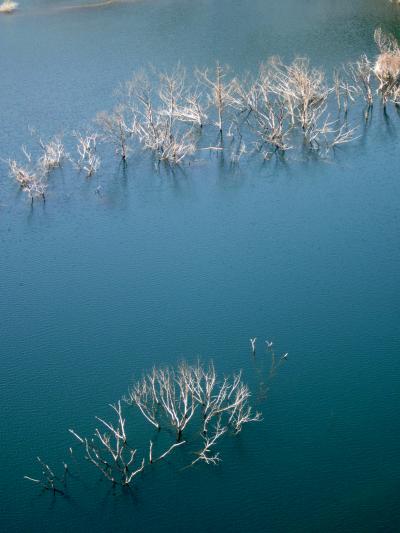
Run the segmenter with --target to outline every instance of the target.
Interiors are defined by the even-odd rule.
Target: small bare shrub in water
[[[53,492],[53,494],[59,494],[64,495],[65,491],[66,479],[68,468],[67,464],[63,463],[63,474],[61,477],[55,474],[52,468],[47,464],[39,457],[36,458],[41,468],[41,476],[37,478],[34,478],[30,476],[25,476],[23,478],[36,484],[44,490]]]
[[[35,130],[31,129],[31,134],[36,137],[37,142],[40,149],[40,154],[34,163],[31,153],[27,151],[25,146],[21,147],[25,159],[25,163],[20,163],[13,159],[7,160],[10,175],[19,185],[21,189],[26,193],[33,203],[33,199],[40,198],[45,199],[46,192],[48,185],[48,176],[54,169],[59,168],[67,157],[64,146],[59,136],[56,136],[46,142],[37,134]]]
[[[23,147],[23,150],[26,160],[25,164],[21,164],[12,158],[8,162],[10,176],[17,182],[22,191],[26,193],[33,204],[33,199],[40,198],[45,199],[45,195],[47,187],[47,182],[44,175],[41,171],[40,167],[35,169],[32,164],[32,159],[30,154]]]
[[[79,158],[73,162],[77,169],[85,171],[87,177],[90,177],[98,171],[101,161],[97,153],[97,142],[99,137],[98,133],[82,134],[78,132],[72,132],[77,142],[76,148]]]

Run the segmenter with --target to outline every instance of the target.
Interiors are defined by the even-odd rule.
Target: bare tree
[[[348,71],[355,85],[346,87],[348,96],[351,98],[353,93],[361,93],[367,105],[365,113],[365,119],[367,120],[373,104],[372,75],[373,71],[371,62],[364,53],[357,61],[348,65]]]
[[[207,435],[209,423],[215,418],[226,417],[225,421],[228,427],[232,427],[236,434],[240,432],[244,423],[259,421],[261,420],[261,413],[257,412],[254,415],[252,409],[248,402],[251,395],[249,388],[241,382],[241,373],[233,376],[232,380],[225,378],[217,387],[217,389],[212,396],[207,396],[207,401],[205,409],[203,411],[203,433]],[[205,381],[209,383],[209,379],[205,375]]]
[[[41,168],[37,169],[32,165],[32,156],[27,151],[25,147],[21,147],[27,161],[25,167],[12,158],[8,162],[9,172],[11,177],[15,179],[22,191],[26,192],[32,203],[34,199],[41,197],[44,201],[47,188],[47,182]]]
[[[186,81],[186,74],[184,69],[179,64],[170,74],[164,73],[159,73],[160,86],[158,94],[161,102],[164,106],[160,111],[160,116],[167,116],[169,120],[169,129],[172,130],[173,121],[176,120],[185,123],[196,125],[202,128],[207,117],[204,106],[202,102],[202,94],[197,87],[193,89],[187,86]]]
[[[169,425],[175,428],[177,441],[181,441],[182,433],[194,415],[197,405],[192,393],[190,386],[190,369],[184,364],[180,364],[177,370],[171,368],[159,369],[154,368],[151,374],[143,377],[141,382],[136,383],[131,390],[127,399],[128,403],[137,405],[140,410],[147,420],[159,430],[161,427],[161,420],[165,420]]]
[[[25,479],[34,483],[46,490],[63,495],[65,494],[65,480],[68,469],[67,463],[63,463],[64,471],[63,475],[60,479],[49,466],[49,465],[43,462],[40,457],[37,457],[37,460],[41,467],[41,478],[35,478],[28,476],[24,476],[24,480]]]
[[[266,145],[275,152],[284,152],[291,148],[289,144],[289,137],[291,126],[288,122],[289,113],[283,100],[279,97],[276,98],[270,91],[270,73],[266,66],[262,64],[258,78],[254,81],[247,79],[242,83],[235,79],[234,81],[236,100],[231,102],[232,108],[236,109],[239,117],[242,117],[242,124],[246,124],[257,137],[257,147],[259,151]],[[266,151],[263,156],[268,159],[271,155],[270,151]]]
[[[208,69],[202,70],[196,70],[196,75],[200,83],[202,83],[208,90],[207,98],[210,104],[215,108],[217,116],[216,125],[222,137],[224,122],[224,116],[226,109],[230,106],[236,105],[238,101],[235,95],[235,89],[236,87],[235,80],[232,79],[225,81],[228,74],[228,68],[224,67],[217,63],[215,70],[214,76],[211,75]]]
[[[42,172],[40,173],[47,175],[53,170],[60,167],[65,159],[68,157],[64,145],[60,136],[56,135],[47,141],[42,138],[35,128],[30,127],[29,130],[31,135],[35,139],[40,150],[40,155],[35,166]]]
[[[209,424],[215,417],[219,418],[224,417],[227,426],[232,427],[235,432],[239,432],[245,422],[257,421],[261,419],[261,413],[253,413],[248,401],[251,395],[247,386],[242,383],[240,373],[230,378],[225,378],[219,383],[213,364],[205,368],[199,363],[195,366],[190,366],[183,362],[176,368],[154,369],[132,387],[126,400],[131,405],[136,405],[148,421],[157,429],[161,429],[163,423],[175,429],[177,441],[181,440],[183,432],[193,418],[196,411],[199,407],[202,413],[202,433],[207,434]]]
[[[381,27],[377,27],[374,32],[374,39],[380,53],[395,53],[399,52],[399,45],[397,40],[392,34],[388,34],[383,31]]]
[[[156,387],[157,373],[156,368],[153,368],[152,372],[144,376],[141,381],[136,382],[129,391],[129,395],[123,399],[130,405],[136,405],[142,414],[157,430],[161,429],[161,425],[159,419],[159,408],[160,402]]]
[[[254,110],[253,115],[256,125],[255,130],[261,141],[261,146],[265,144],[272,147],[273,151],[283,153],[291,148],[288,141],[291,128],[287,123],[287,111],[284,106],[285,105],[269,102],[262,97],[263,102],[262,106],[258,105]],[[265,158],[269,158],[270,154],[266,151]]]
[[[116,154],[118,154],[125,162],[128,152],[128,141],[132,134],[131,128],[127,125],[124,114],[125,109],[123,105],[119,105],[110,113],[102,112],[97,115],[96,120],[102,131],[102,138],[114,145]]]
[[[195,89],[190,91],[184,96],[184,100],[177,106],[176,111],[176,117],[178,121],[190,123],[199,127],[202,129],[207,119],[207,116],[205,108],[202,102],[202,96],[198,89]]]
[[[162,459],[177,446],[187,441],[180,441],[183,431],[194,417],[195,410],[199,407],[202,414],[202,431],[203,447],[195,460],[191,464],[203,461],[209,464],[215,464],[220,461],[219,452],[210,452],[217,442],[231,427],[235,433],[239,433],[245,423],[261,420],[261,413],[254,413],[248,402],[250,392],[247,386],[242,383],[240,373],[230,378],[226,377],[219,383],[213,364],[206,367],[198,363],[192,367],[183,362],[175,369],[154,369],[151,373],[144,376],[141,381],[134,385],[127,400],[132,405],[137,405],[142,413],[151,424],[159,429],[161,425],[159,420],[164,419],[175,429],[178,441],[156,460]],[[153,444],[150,440],[149,458],[150,462],[154,462],[152,454]]]
[[[9,159],[8,164],[10,176],[16,180],[22,190],[27,193],[32,203],[35,198],[45,198],[48,182],[47,178],[51,171],[61,166],[62,162],[67,156],[65,149],[60,137],[56,136],[46,142],[37,134],[36,130],[30,128],[31,134],[36,137],[40,150],[40,154],[35,163],[30,152],[23,145],[21,149],[26,160],[25,164],[20,164],[14,159]]]
[[[358,77],[356,82],[354,82],[354,76],[348,72],[349,68],[348,67],[341,70],[335,69],[333,73],[334,90],[335,92],[338,110],[340,111],[343,109],[345,116],[348,112],[350,104],[354,102],[357,96],[361,93],[363,88],[367,89],[364,94],[368,103],[369,100],[368,93],[368,88],[370,84],[370,79],[366,79],[366,84],[363,83],[361,89],[358,83]],[[369,76],[372,72],[368,72]]]
[[[298,121],[303,129],[307,129],[315,118],[315,114],[326,105],[327,98],[331,90],[327,85],[325,81],[325,74],[320,70],[315,68],[311,68],[308,58],[296,58],[291,65],[284,65],[279,58],[271,61],[268,71],[270,77],[269,86],[269,91],[283,101],[294,125]]]
[[[178,165],[188,156],[194,153],[196,147],[192,136],[192,132],[179,125],[179,123],[190,123],[195,120],[202,121],[201,113],[198,107],[191,110],[182,102],[185,94],[184,73],[178,68],[171,74],[159,74],[160,84],[156,99],[151,82],[145,73],[140,73],[127,83],[125,87],[125,93],[126,105],[131,116],[132,132],[146,150],[151,151],[158,161],[162,161],[174,165]],[[197,113],[201,114],[196,119]]]
[[[114,405],[109,405],[117,415],[117,426],[98,417],[95,418],[109,431],[103,433],[96,427],[94,438],[88,439],[77,434],[72,428],[68,430],[80,443],[84,448],[86,453],[85,458],[90,462],[110,481],[114,484],[119,484],[124,486],[130,485],[135,477],[144,470],[145,461],[143,457],[139,467],[135,468],[133,466],[136,459],[137,450],[129,447],[125,427],[125,419],[122,413],[121,401]]]
[[[42,154],[39,158],[38,163],[39,167],[41,167],[44,173],[47,174],[52,170],[61,166],[62,163],[66,156],[65,149],[63,144],[60,138],[56,136],[52,139],[46,143],[39,138],[39,142],[42,149]]]
[[[97,141],[99,137],[98,133],[81,134],[80,132],[74,131],[73,134],[77,140],[76,148],[79,156],[78,160],[74,162],[76,167],[80,170],[84,170],[87,177],[89,177],[96,173],[100,166],[101,161],[97,153]]]
[[[399,45],[395,37],[392,35],[384,33],[381,28],[376,28],[374,35],[375,41],[380,52],[373,69],[376,76],[380,84],[378,90],[380,91],[384,105],[386,105],[387,101],[395,94],[396,94],[400,83],[400,50]]]

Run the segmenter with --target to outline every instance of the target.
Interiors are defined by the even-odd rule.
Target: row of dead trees
[[[197,463],[216,464],[221,460],[218,445],[223,435],[239,433],[245,424],[261,420],[261,413],[255,412],[249,401],[251,394],[247,385],[242,382],[241,373],[221,378],[218,377],[212,363],[207,366],[199,363],[192,365],[183,362],[176,367],[154,368],[133,385],[126,396],[111,407],[114,417],[113,421],[96,417],[99,424],[91,437],[82,436],[74,429],[68,430],[82,450],[84,458],[114,485],[128,486],[132,485],[136,476],[151,465],[159,462],[179,448],[187,448],[192,456],[186,466],[192,466]],[[24,476],[27,480],[36,484],[46,490],[61,494],[65,492],[66,478],[69,467],[63,462],[63,476],[56,475],[51,467],[38,458],[41,469],[41,477]],[[140,414],[153,430],[154,437],[149,440],[147,445],[133,443],[132,430],[128,431],[128,424],[134,421],[133,413]],[[160,434],[164,432],[163,449],[157,451],[155,443]],[[71,446],[70,453],[76,455]],[[133,407],[134,413],[129,412]]]
[[[120,87],[117,93],[118,103],[112,111],[99,113],[95,121],[99,131],[74,132],[76,143],[76,156],[70,158],[58,136],[45,143],[39,138],[41,153],[36,162],[23,146],[26,163],[21,164],[14,160],[8,160],[10,174],[31,199],[45,196],[49,173],[68,159],[89,178],[100,168],[100,158],[97,152],[99,142],[112,145],[116,154],[125,162],[131,150],[142,149],[150,153],[156,162],[175,166],[205,150],[228,152],[231,162],[237,163],[244,154],[262,153],[265,159],[297,147],[321,154],[356,138],[356,128],[348,125],[348,110],[357,99],[363,102],[364,116],[367,120],[376,97],[382,101],[385,108],[389,102],[400,106],[400,49],[396,39],[377,28],[374,36],[379,52],[375,61],[371,61],[366,55],[334,72],[331,85],[321,69],[311,67],[309,59],[297,58],[288,66],[276,57],[262,64],[256,77],[248,76],[242,80],[230,73],[229,69],[218,64],[214,70],[196,70],[194,74],[195,84],[188,84],[185,70],[178,65],[171,73],[141,72]],[[332,118],[336,106],[339,112],[336,119]],[[205,125],[211,133],[205,135]]]

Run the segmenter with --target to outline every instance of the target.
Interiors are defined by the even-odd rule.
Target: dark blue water
[[[125,169],[111,158],[90,182],[68,167],[54,174],[46,203],[30,206],[1,166],[0,210],[1,496],[1,530],[6,531],[291,531],[398,531],[400,527],[399,397],[399,182],[398,169],[399,116],[391,108],[386,118],[377,104],[367,133],[326,160],[248,161],[233,170],[217,158],[173,173],[156,172],[150,163],[134,154]],[[179,59],[185,66],[214,64],[216,59],[230,63],[238,73],[255,69],[260,61],[278,52],[285,60],[302,53],[327,70],[365,52],[374,55],[373,30],[379,23],[396,32],[400,18],[394,6],[382,1],[184,1],[149,0],[98,9],[58,12],[56,2],[26,2],[17,16],[0,18],[1,118],[0,139],[1,157],[16,156],[31,124],[45,134],[72,130],[112,104],[112,89],[142,64],[168,68]],[[94,415],[106,416],[108,404],[124,394],[133,376],[156,364],[173,364],[183,357],[213,359],[220,373],[241,369],[254,391],[254,401],[264,412],[264,422],[245,428],[240,436],[223,442],[221,466],[181,470],[173,460],[143,474],[132,493],[114,490],[83,466],[81,479],[72,478],[69,499],[42,495],[22,477],[37,474],[36,454],[55,466],[68,459],[69,426],[89,435],[95,426]],[[289,359],[272,382],[267,401],[260,403],[257,392],[260,378],[268,375],[269,360],[260,345],[272,337],[279,353],[289,351]],[[250,355],[248,337],[257,335],[260,347],[255,362]],[[134,430],[140,438],[144,428],[139,424]],[[95,194],[96,185],[102,184],[102,195]]]

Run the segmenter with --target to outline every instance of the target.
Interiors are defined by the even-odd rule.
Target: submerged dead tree
[[[348,90],[349,97],[357,91],[362,94],[367,105],[366,118],[368,118],[369,112],[373,104],[373,98],[372,77],[373,71],[371,62],[365,54],[363,54],[358,61],[349,64],[348,69],[354,85],[352,85],[350,91]]]
[[[19,185],[22,191],[27,193],[32,202],[34,198],[41,197],[44,199],[47,186],[40,177],[38,177],[35,171],[30,169],[26,166],[23,166],[16,161],[9,159],[9,170],[10,176],[14,178]]]
[[[39,457],[36,458],[41,468],[41,476],[38,478],[34,478],[27,475],[23,478],[38,485],[44,490],[53,492],[54,494],[58,494],[65,495],[66,476],[68,471],[68,467],[66,463],[63,463],[63,476],[61,477],[57,476],[54,472],[52,468],[47,464]]]
[[[183,362],[174,367],[155,367],[132,386],[127,396],[111,406],[114,416],[114,421],[96,416],[96,420],[100,423],[91,437],[83,436],[74,429],[68,430],[83,451],[84,459],[94,466],[112,485],[132,486],[139,474],[168,457],[178,454],[187,467],[201,462],[215,465],[221,461],[218,445],[223,436],[240,432],[246,423],[261,421],[261,413],[253,410],[250,401],[251,393],[248,386],[243,382],[241,372],[219,378],[213,364],[205,365],[199,362],[193,365]],[[25,476],[28,481],[54,493],[64,494],[65,480],[69,467],[64,463],[64,478],[58,477],[50,467],[38,458],[42,471],[41,478]],[[134,415],[144,418],[152,427],[153,435],[135,435],[136,446],[132,445],[132,427],[143,427],[134,422]],[[124,413],[124,404],[134,408]],[[75,457],[74,449],[70,447],[70,453]]]
[[[397,103],[400,83],[400,50],[398,42],[394,36],[383,32],[381,28],[375,29],[374,38],[380,53],[377,58],[373,69],[375,75],[379,81],[379,86],[378,90],[381,94],[384,105],[391,99]]]
[[[31,130],[32,135],[36,137],[41,150],[41,154],[38,160],[37,165],[45,175],[49,174],[53,170],[60,167],[67,156],[62,140],[59,136],[55,136],[45,143],[35,130]]]
[[[189,433],[200,439],[201,449],[196,452],[197,458],[191,461],[189,466],[201,461],[207,464],[217,464],[220,460],[219,452],[215,450],[217,441],[230,430],[238,434],[245,423],[261,420],[261,413],[254,412],[248,401],[251,395],[248,387],[241,381],[241,373],[218,380],[213,364],[206,367],[199,363],[192,366],[184,362],[175,367],[155,368],[131,387],[128,396],[124,398],[126,403],[137,408],[147,421],[158,431],[165,429],[167,438],[171,427],[175,432],[175,442],[169,443],[162,452],[154,453],[154,442],[150,438],[147,464],[152,465],[164,459],[177,449],[189,444],[189,437],[183,439],[183,433],[192,422],[195,431]],[[69,429],[70,433],[84,450],[84,458],[96,467],[102,475],[114,485],[128,486],[132,484],[136,476],[144,470],[146,465],[145,455],[137,464],[138,448],[131,446],[127,426],[127,419],[123,412],[122,402],[110,405],[116,416],[116,422],[112,422],[99,417],[95,417],[101,424],[101,429],[96,428],[93,437],[88,438],[80,435],[75,429]],[[45,488],[53,488],[55,477],[48,467],[43,470],[44,480],[27,477],[30,481],[39,483]]]
[[[217,62],[213,76],[208,69],[201,70],[197,70],[196,75],[200,83],[206,87],[207,91],[207,97],[209,105],[215,109],[216,115],[216,122],[215,124],[222,138],[224,126],[224,119],[226,110],[230,107],[233,107],[236,102],[234,95],[235,91],[235,80],[233,79],[226,80],[228,73],[227,67],[223,67]]]
[[[21,147],[25,160],[23,164],[14,159],[8,159],[8,166],[10,175],[19,185],[22,191],[26,192],[32,203],[34,199],[39,198],[45,199],[49,176],[52,171],[60,167],[67,156],[64,146],[60,137],[56,136],[47,141],[43,140],[34,129],[30,129],[31,135],[35,137],[39,148],[39,154],[35,162],[32,155],[25,146]]]
[[[8,160],[9,175],[17,182],[21,190],[27,194],[33,204],[34,199],[41,198],[44,200],[46,195],[47,185],[46,175],[42,171],[41,167],[35,166],[32,162],[32,158],[31,154],[27,152],[26,148],[22,147],[26,162],[22,164],[13,159]]]
[[[395,37],[385,34],[379,27],[375,32],[375,40],[380,53],[374,62],[365,55],[328,75],[320,68],[313,67],[308,58],[297,57],[288,65],[276,57],[260,65],[257,75],[247,75],[242,78],[233,75],[228,68],[217,63],[215,69],[196,69],[188,81],[185,70],[179,65],[170,71],[139,72],[119,88],[117,105],[109,112],[98,113],[95,121],[100,130],[84,134],[73,132],[77,155],[73,160],[69,158],[60,135],[45,141],[35,133],[37,144],[34,157],[24,148],[25,161],[6,160],[10,174],[30,199],[45,198],[49,175],[66,160],[72,161],[74,167],[89,177],[96,173],[100,165],[99,146],[111,145],[122,160],[126,160],[130,152],[147,151],[158,167],[163,162],[168,168],[198,161],[204,152],[222,154],[221,160],[236,164],[246,155],[262,154],[266,161],[274,155],[281,157],[291,149],[299,154],[326,157],[333,149],[356,139],[356,126],[349,124],[351,105],[368,120],[375,98],[378,93],[385,109],[389,101],[400,106],[400,47]],[[213,134],[215,125],[218,131],[217,141]]]
[[[137,453],[137,449],[132,448],[128,443],[125,427],[126,420],[123,416],[120,400],[116,405],[109,405],[117,415],[117,424],[115,425],[98,417],[95,418],[103,425],[103,432],[96,428],[94,437],[90,438],[82,437],[72,429],[68,430],[78,441],[84,447],[85,453],[85,459],[94,465],[111,483],[125,486],[130,485],[135,477],[144,469],[145,461],[144,457],[139,466],[134,467]]]
[[[289,118],[293,119],[292,110],[289,112],[281,94],[276,97],[270,91],[270,79],[264,68],[261,68],[259,77],[246,94],[248,111],[247,118],[247,122],[260,140],[257,143],[260,150],[265,145],[275,152],[283,153],[290,149],[289,140],[289,135],[293,126]],[[266,160],[270,157],[270,153],[268,150],[263,153]]]
[[[79,158],[74,163],[77,169],[85,171],[87,177],[90,177],[98,171],[101,162],[100,158],[97,154],[97,142],[100,135],[96,132],[84,134],[74,131],[73,134],[77,142],[76,148]]]
[[[147,75],[141,72],[124,85],[123,95],[125,100],[124,107],[130,118],[132,135],[144,149],[150,151],[157,161],[163,162],[173,165],[179,165],[184,158],[194,153],[196,149],[191,130],[191,123],[196,122],[202,124],[203,117],[200,105],[195,95],[188,96],[185,89],[183,73],[178,69],[170,74],[160,74],[158,89],[154,88]],[[189,101],[193,101],[193,107],[189,106]]]
[[[323,71],[310,66],[310,61],[306,58],[296,58],[291,65],[284,65],[278,57],[270,62],[270,66],[266,70],[266,74],[270,77],[269,86],[269,91],[272,95],[276,95],[284,103],[293,125],[299,123],[304,131],[310,127],[316,116],[325,105],[331,90],[326,83],[325,79],[325,75]]]
[[[137,406],[145,418],[158,430],[167,427],[172,427],[175,432],[177,442],[181,441],[183,433],[190,423],[199,423],[199,418],[194,415],[199,414],[201,422],[201,430],[204,435],[208,434],[211,422],[219,419],[226,429],[230,428],[236,433],[241,431],[244,423],[261,420],[261,414],[253,411],[248,401],[251,395],[249,388],[241,380],[241,373],[218,380],[213,364],[206,367],[198,363],[192,366],[182,362],[177,368],[154,369],[139,381],[134,384],[125,400],[128,404]]]
[[[117,106],[111,113],[101,112],[96,116],[96,121],[100,128],[102,133],[102,138],[104,141],[109,142],[114,146],[116,154],[118,154],[125,162],[128,152],[128,141],[132,134],[132,130],[127,126],[125,119],[123,106]]]

